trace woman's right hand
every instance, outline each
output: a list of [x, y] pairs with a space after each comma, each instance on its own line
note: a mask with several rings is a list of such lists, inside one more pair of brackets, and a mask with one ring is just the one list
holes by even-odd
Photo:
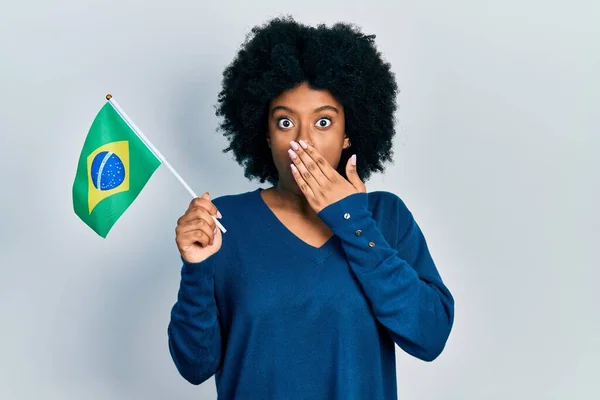
[[211, 216], [221, 217], [216, 207], [211, 201], [207, 191], [200, 198], [196, 198], [192, 200], [186, 212], [177, 220], [176, 235], [176, 244], [181, 255], [184, 260], [190, 263], [196, 263], [201, 262], [217, 252], [221, 248], [222, 242], [222, 233]]

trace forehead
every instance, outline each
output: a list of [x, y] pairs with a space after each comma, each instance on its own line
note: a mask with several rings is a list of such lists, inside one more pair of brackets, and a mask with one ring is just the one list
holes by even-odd
[[278, 106], [285, 106], [297, 112], [312, 112], [317, 108], [328, 105], [336, 108], [341, 109], [341, 105], [332, 95], [328, 90], [319, 90], [310, 88], [308, 84], [303, 83], [298, 86], [283, 92], [272, 100], [271, 104], [271, 108]]

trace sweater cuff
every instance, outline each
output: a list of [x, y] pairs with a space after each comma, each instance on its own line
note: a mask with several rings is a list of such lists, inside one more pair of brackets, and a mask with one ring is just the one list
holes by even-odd
[[368, 197], [367, 193], [359, 192], [350, 195], [336, 202], [329, 205], [320, 211], [318, 215], [330, 228], [334, 233], [338, 234], [351, 229], [355, 228], [355, 221], [366, 217], [370, 217], [370, 213], [368, 209]]
[[184, 259], [180, 256], [182, 263], [181, 275], [183, 280], [187, 282], [192, 281], [205, 280], [209, 280], [213, 279], [215, 270], [214, 264], [211, 260], [212, 256], [205, 260], [200, 262], [189, 262]]
[[328, 206], [319, 212], [319, 216], [341, 240], [349, 260], [357, 266], [368, 269], [375, 267], [395, 253], [394, 249], [388, 244], [373, 218], [368, 206], [368, 193], [359, 192], [348, 196]]

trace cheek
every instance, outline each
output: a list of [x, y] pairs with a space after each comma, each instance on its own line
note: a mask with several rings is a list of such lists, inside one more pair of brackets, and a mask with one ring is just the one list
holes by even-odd
[[285, 171], [290, 169], [290, 165], [292, 162], [292, 160], [288, 153], [288, 147], [282, 146], [278, 146], [277, 149], [272, 149], [272, 154], [275, 165], [280, 172]]
[[331, 165], [335, 167], [339, 161], [341, 157], [342, 147], [338, 141], [333, 142], [329, 141], [326, 143], [314, 143], [315, 148], [329, 163]]
[[342, 155], [338, 152], [334, 153], [336, 154], [332, 154], [328, 156], [325, 156], [326, 159], [329, 163], [334, 169], [338, 166], [341, 156]]
[[316, 147], [315, 146], [316, 149], [327, 162], [329, 165], [335, 169], [339, 163], [340, 158], [340, 154], [338, 154], [335, 150], [329, 149], [323, 149]]

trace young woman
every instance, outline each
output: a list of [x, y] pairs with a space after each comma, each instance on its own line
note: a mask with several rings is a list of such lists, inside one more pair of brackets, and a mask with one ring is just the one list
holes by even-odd
[[[373, 39], [349, 24], [309, 27], [284, 17], [255, 28], [225, 72], [217, 113], [223, 120], [221, 127], [236, 159], [245, 169], [245, 177], [268, 182], [273, 186], [212, 199], [207, 192], [193, 201], [177, 223], [176, 242], [183, 261], [180, 287], [168, 327], [169, 349], [179, 373], [192, 384], [200, 384], [214, 375], [219, 399], [397, 399], [394, 344], [420, 360], [433, 361], [444, 349], [454, 321], [454, 300], [435, 266], [420, 228], [400, 197], [387, 191], [366, 192], [365, 182], [373, 171], [383, 171], [383, 163], [391, 160], [397, 86], [392, 72], [375, 47]], [[228, 233], [218, 230], [212, 217], [220, 218]]]

